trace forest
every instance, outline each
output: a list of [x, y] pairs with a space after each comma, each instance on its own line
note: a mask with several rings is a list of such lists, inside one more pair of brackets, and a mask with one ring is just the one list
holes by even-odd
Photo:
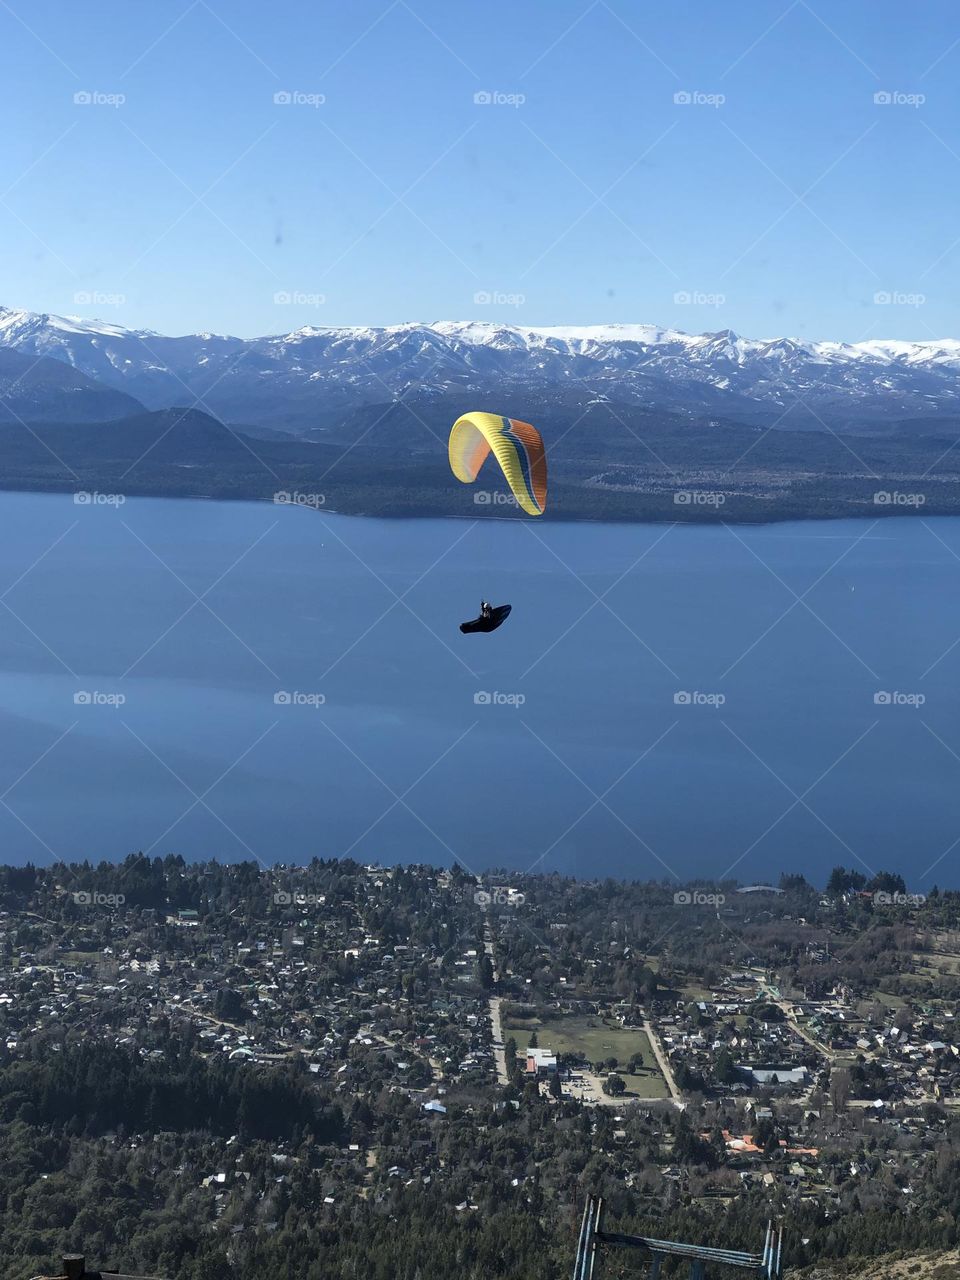
[[[690, 418], [633, 405], [593, 401], [586, 405], [524, 401], [514, 411], [542, 427], [549, 461], [549, 503], [545, 518], [561, 520], [727, 522], [924, 514], [956, 514], [960, 509], [955, 456], [956, 421], [945, 421], [934, 431], [909, 422], [887, 424], [882, 433], [852, 437], [833, 431], [779, 430], [721, 419]], [[464, 409], [462, 399], [451, 395], [364, 406], [303, 438], [276, 432], [267, 437], [241, 424], [228, 426], [198, 409], [169, 409], [103, 423], [12, 422], [0, 426], [0, 471], [3, 487], [16, 490], [273, 501], [276, 494], [301, 495], [303, 503], [323, 512], [398, 517], [512, 518], [518, 512], [459, 484], [448, 470], [446, 441], [451, 425]]]

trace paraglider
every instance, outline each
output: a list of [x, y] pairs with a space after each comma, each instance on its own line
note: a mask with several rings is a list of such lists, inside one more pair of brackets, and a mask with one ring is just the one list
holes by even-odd
[[[474, 483], [489, 454], [493, 453], [518, 505], [530, 516], [541, 516], [545, 510], [547, 493], [547, 469], [545, 449], [539, 432], [529, 423], [495, 414], [483, 412], [470, 412], [461, 416], [452, 426], [448, 443], [449, 465], [454, 474], [462, 483]], [[492, 606], [482, 599], [479, 617], [459, 625], [463, 634], [493, 632], [504, 622], [511, 612], [511, 605]]]
[[486, 611], [482, 606], [480, 616], [473, 620], [460, 624], [460, 631], [465, 634], [474, 633], [487, 633], [497, 629], [506, 619], [511, 612], [512, 606], [507, 604], [499, 606], [487, 606]]
[[543, 441], [538, 431], [529, 423], [486, 412], [471, 412], [461, 416], [452, 427], [448, 443], [449, 463], [454, 474], [462, 483], [474, 483], [489, 454], [493, 453], [519, 506], [530, 516], [542, 515], [546, 505], [547, 489], [547, 465]]

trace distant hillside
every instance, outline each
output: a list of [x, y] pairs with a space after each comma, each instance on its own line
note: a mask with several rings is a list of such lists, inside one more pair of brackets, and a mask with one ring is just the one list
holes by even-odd
[[60, 360], [25, 353], [0, 347], [0, 422], [59, 420], [74, 423], [96, 423], [129, 416], [144, 409], [133, 396], [102, 384]]
[[[270, 500], [283, 491], [328, 511], [398, 517], [437, 516], [517, 518], [502, 476], [491, 460], [474, 486], [460, 485], [449, 471], [445, 441], [455, 407], [445, 396], [359, 408], [305, 438], [257, 438], [227, 426], [196, 408], [142, 412], [111, 422], [0, 423], [0, 484], [12, 489]], [[900, 514], [960, 514], [960, 449], [952, 448], [958, 434], [915, 433], [909, 424], [895, 425], [885, 434], [841, 439], [829, 433], [776, 432], [722, 420], [692, 423], [671, 415], [601, 401], [587, 406], [568, 403], [544, 429], [550, 460], [548, 519], [626, 521], [751, 521]]]
[[960, 1250], [954, 1249], [905, 1256], [898, 1254], [867, 1260], [860, 1259], [829, 1266], [819, 1265], [791, 1272], [791, 1280], [844, 1280], [848, 1277], [855, 1277], [859, 1280], [960, 1280]]

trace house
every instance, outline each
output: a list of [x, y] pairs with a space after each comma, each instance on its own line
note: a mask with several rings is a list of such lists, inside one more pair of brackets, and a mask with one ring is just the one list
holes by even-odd
[[755, 1084], [771, 1087], [776, 1085], [783, 1086], [802, 1086], [808, 1082], [808, 1071], [806, 1067], [789, 1067], [785, 1066], [777, 1067], [753, 1067], [742, 1065], [737, 1068], [749, 1075]]

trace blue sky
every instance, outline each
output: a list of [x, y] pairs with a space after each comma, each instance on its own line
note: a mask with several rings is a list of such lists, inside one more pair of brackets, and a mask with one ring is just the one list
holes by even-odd
[[158, 0], [149, 4], [9, 0], [0, 7], [0, 46], [8, 114], [0, 145], [0, 304], [91, 316], [172, 333], [205, 330], [250, 335], [324, 325], [474, 318], [534, 325], [647, 322], [696, 331], [730, 328], [750, 336], [929, 338], [960, 335], [960, 19], [955, 4], [931, 0], [912, 6], [881, 0], [738, 0], [734, 3], [559, 0], [473, 5], [407, 0], [264, 4], [259, 0]]

